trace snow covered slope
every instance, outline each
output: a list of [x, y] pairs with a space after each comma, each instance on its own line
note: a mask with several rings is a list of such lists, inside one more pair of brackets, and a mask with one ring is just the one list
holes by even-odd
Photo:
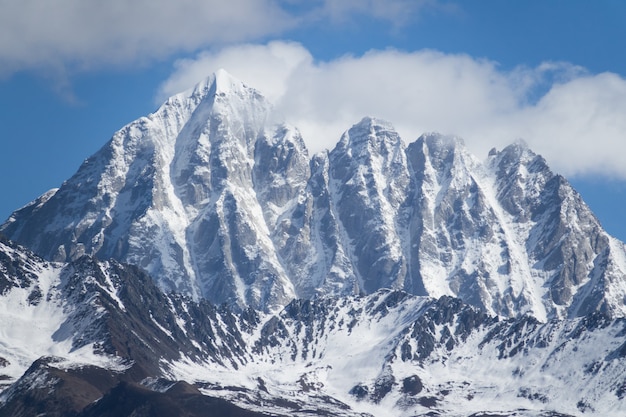
[[292, 415], [306, 415], [311, 408], [326, 402], [326, 410], [333, 415], [343, 408], [347, 416], [355, 412], [376, 416], [411, 416], [420, 415], [443, 416], [515, 415], [540, 416], [590, 415], [621, 416], [626, 410], [626, 360], [626, 320], [612, 320], [600, 313], [572, 320], [554, 320], [543, 324], [529, 316], [501, 321], [449, 297], [435, 299], [412, 296], [400, 291], [380, 290], [367, 297], [350, 297], [314, 301], [298, 300], [291, 303], [280, 314], [263, 317], [258, 327], [251, 332], [242, 332], [252, 358], [236, 370], [186, 361], [175, 363], [170, 378], [196, 382], [206, 393], [222, 396], [242, 406], [280, 414], [285, 412], [275, 398], [282, 398], [293, 407]]
[[35, 416], [43, 411], [58, 415], [87, 416], [128, 415], [159, 409], [162, 415], [209, 415], [344, 416], [509, 416], [622, 416], [626, 410], [626, 320], [595, 313], [582, 318], [541, 322], [530, 316], [500, 320], [449, 296], [434, 299], [392, 290], [378, 290], [370, 295], [292, 301], [278, 313], [260, 313], [250, 308], [235, 314], [227, 308], [160, 291], [150, 278], [134, 267], [113, 262], [99, 262], [85, 256], [66, 264], [50, 263], [7, 241], [0, 242], [0, 313], [0, 376], [0, 416]]
[[520, 143], [490, 153], [484, 161], [470, 154], [460, 139], [428, 133], [407, 146], [389, 123], [367, 117], [348, 130], [333, 150], [310, 158], [298, 130], [278, 121], [272, 107], [262, 95], [221, 70], [185, 93], [172, 97], [155, 112], [124, 127], [67, 182], [16, 212], [0, 227], [1, 232], [51, 261], [70, 261], [85, 254], [134, 264], [150, 273], [162, 289], [244, 309], [248, 306], [265, 311], [278, 311], [292, 299], [372, 293], [382, 288], [401, 289], [416, 295], [454, 296], [494, 314], [512, 318], [529, 312], [543, 322], [551, 318], [578, 317], [598, 310], [619, 318], [626, 315], [626, 251], [624, 244], [607, 235], [583, 201], [562, 176], [553, 173], [542, 158]]
[[114, 355], [95, 355], [92, 335], [98, 331], [103, 314], [98, 295], [87, 289], [98, 283], [92, 274], [81, 275], [80, 283], [75, 280], [76, 275], [75, 266], [57, 264], [46, 262], [20, 247], [5, 240], [0, 240], [0, 380], [3, 385], [9, 384], [21, 376], [34, 361], [45, 356], [55, 356], [64, 357], [76, 364], [82, 363], [104, 366], [114, 369], [125, 369], [124, 363]]

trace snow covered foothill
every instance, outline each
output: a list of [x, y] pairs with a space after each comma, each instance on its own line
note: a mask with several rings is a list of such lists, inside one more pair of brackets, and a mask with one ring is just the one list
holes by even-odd
[[[69, 366], [79, 366], [85, 364], [100, 366], [109, 369], [122, 370], [126, 368], [121, 359], [111, 355], [97, 354], [93, 341], [78, 340], [94, 330], [94, 324], [99, 318], [102, 311], [93, 298], [95, 294], [84, 293], [81, 300], [69, 296], [76, 288], [66, 288], [75, 285], [67, 281], [72, 268], [62, 264], [47, 262], [21, 247], [6, 241], [0, 241], [0, 282], [2, 286], [2, 294], [0, 298], [0, 353], [1, 363], [0, 372], [4, 386], [17, 380], [34, 361], [43, 357], [59, 357]], [[90, 279], [89, 274], [82, 274], [81, 279], [86, 281]], [[114, 296], [115, 287], [106, 289]]]
[[559, 415], [623, 415], [626, 392], [626, 350], [625, 346], [626, 322], [599, 312], [580, 318], [542, 322], [531, 316], [506, 319], [490, 315], [449, 296], [435, 298], [411, 295], [403, 291], [383, 289], [366, 296], [327, 297], [314, 300], [294, 300], [278, 313], [262, 313], [249, 309], [237, 313], [177, 295], [162, 294], [140, 270], [112, 262], [99, 262], [85, 257], [65, 265], [46, 262], [17, 245], [2, 242], [0, 247], [3, 290], [0, 355], [5, 383], [0, 402], [10, 408], [36, 391], [62, 396], [64, 383], [76, 384], [77, 375], [95, 375], [108, 381], [111, 389], [116, 378], [135, 378], [148, 389], [173, 386], [177, 380], [193, 384], [205, 395], [222, 398], [245, 409], [279, 415], [308, 415], [312, 412], [338, 416], [410, 416], [430, 413], [465, 417], [484, 413], [545, 417], [550, 409]]
[[170, 378], [196, 382], [208, 395], [218, 395], [247, 408], [287, 413], [286, 409], [272, 406], [279, 398], [296, 407], [293, 415], [306, 415], [306, 411], [319, 407], [319, 398], [327, 398], [327, 403], [344, 404], [346, 415], [401, 416], [427, 415], [466, 416], [482, 414], [539, 416], [552, 415], [592, 415], [620, 416], [624, 411], [625, 382], [624, 339], [626, 323], [623, 319], [612, 320], [602, 314], [571, 320], [553, 320], [543, 324], [530, 316], [505, 320], [489, 316], [452, 298], [444, 297], [438, 300], [413, 296], [397, 291], [381, 290], [369, 296], [292, 302], [281, 314], [263, 317], [256, 330], [243, 335], [252, 356], [236, 370], [187, 360], [172, 363]]

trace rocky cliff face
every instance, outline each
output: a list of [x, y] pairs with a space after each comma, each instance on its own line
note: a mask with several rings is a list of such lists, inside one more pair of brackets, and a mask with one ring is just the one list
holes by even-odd
[[543, 321], [550, 318], [577, 317], [598, 310], [617, 317], [626, 315], [626, 251], [623, 244], [606, 234], [592, 213], [564, 178], [551, 172], [545, 161], [520, 142], [491, 153], [483, 161], [470, 154], [460, 139], [428, 133], [407, 146], [389, 123], [366, 117], [347, 131], [333, 150], [310, 158], [298, 130], [277, 121], [271, 106], [259, 93], [221, 71], [190, 90], [171, 98], [154, 113], [125, 126], [66, 183], [13, 214], [0, 228], [8, 237], [30, 248], [48, 260], [72, 261], [85, 254], [135, 264], [150, 274], [164, 291], [174, 291], [243, 309], [248, 307], [276, 312], [294, 298], [370, 294], [382, 288], [401, 289], [415, 295], [454, 296], [494, 314], [511, 317], [529, 313]]

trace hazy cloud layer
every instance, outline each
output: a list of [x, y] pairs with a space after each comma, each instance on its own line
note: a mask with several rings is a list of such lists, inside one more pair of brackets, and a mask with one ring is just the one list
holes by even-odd
[[112, 66], [133, 66], [212, 46], [251, 41], [278, 35], [299, 25], [314, 27], [319, 24], [342, 23], [356, 16], [367, 16], [397, 25], [414, 18], [426, 7], [439, 8], [437, 0], [182, 0], [175, 1], [167, 0], [0, 0], [0, 77], [24, 70], [52, 71], [62, 76], [69, 71], [99, 69]]
[[173, 53], [193, 50], [210, 44], [243, 41], [274, 33], [278, 33], [294, 24], [295, 20], [274, 0], [180, 0], [176, 1], [162, 0], [54, 0], [0, 0], [0, 71], [6, 74], [23, 69], [65, 67], [69, 66], [81, 68], [103, 65], [134, 64], [168, 56]]
[[500, 70], [496, 63], [463, 55], [445, 54], [427, 50], [409, 53], [392, 50], [370, 52], [362, 56], [346, 56], [330, 62], [316, 62], [304, 47], [297, 43], [273, 42], [266, 45], [243, 45], [224, 49], [218, 52], [203, 52], [194, 59], [179, 61], [172, 76], [161, 86], [159, 98], [182, 91], [217, 69], [222, 68], [270, 97], [289, 121], [300, 128], [310, 149], [316, 151], [334, 146], [342, 132], [366, 115], [387, 119], [393, 123], [408, 143], [424, 132], [435, 131], [462, 136], [470, 148], [481, 157], [493, 146], [500, 148], [518, 139], [523, 139], [536, 151], [544, 155], [556, 170], [568, 175], [597, 173], [626, 178], [626, 166], [623, 162], [623, 155], [626, 151], [626, 80], [612, 73], [589, 74], [579, 67], [564, 63], [545, 63], [536, 68], [518, 68], [509, 72]]

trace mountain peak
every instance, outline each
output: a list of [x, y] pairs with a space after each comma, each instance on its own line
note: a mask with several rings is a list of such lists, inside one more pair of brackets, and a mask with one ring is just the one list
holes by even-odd
[[251, 96], [258, 99], [260, 98], [264, 100], [264, 97], [255, 89], [247, 85], [242, 81], [223, 69], [219, 69], [190, 88], [169, 98], [165, 104], [175, 101], [185, 101], [190, 99], [194, 102], [198, 102], [207, 98], [213, 99], [217, 97], [222, 97], [237, 96], [242, 97]]
[[425, 143], [431, 150], [445, 151], [449, 152], [457, 148], [465, 148], [465, 143], [463, 139], [459, 137], [451, 135], [446, 135], [436, 132], [428, 132], [430, 133], [425, 133], [419, 137], [417, 141]]
[[365, 116], [357, 123], [352, 128], [358, 128], [358, 127], [371, 129], [380, 128], [387, 130], [394, 130], [393, 125], [389, 122], [385, 120], [369, 116]]
[[361, 121], [351, 127], [348, 131], [344, 133], [335, 150], [341, 150], [350, 154], [354, 157], [365, 157], [372, 154], [379, 154], [383, 155], [393, 153], [404, 148], [404, 143], [394, 128], [392, 124], [384, 120], [371, 117], [364, 117]]
[[531, 150], [527, 143], [523, 139], [519, 139], [504, 148], [500, 152], [494, 151], [490, 152], [490, 156], [497, 155], [503, 156], [512, 159], [516, 159], [521, 161], [525, 161], [533, 159], [538, 155], [535, 152]]
[[420, 169], [426, 169], [424, 158], [428, 159], [430, 165], [435, 170], [438, 181], [443, 181], [444, 178], [448, 178], [452, 170], [457, 169], [461, 169], [457, 173], [459, 174], [472, 166], [476, 166], [477, 162], [472, 154], [469, 153], [462, 138], [450, 135], [445, 135], [435, 132], [423, 134], [414, 142], [409, 145], [408, 153], [412, 155], [413, 163]]
[[353, 132], [352, 136], [357, 136], [357, 134], [361, 136], [370, 137], [374, 137], [383, 132], [391, 132], [397, 135], [394, 126], [389, 122], [385, 120], [367, 116], [351, 127], [350, 132]]
[[247, 89], [252, 89], [243, 82], [232, 75], [223, 69], [218, 69], [211, 77], [215, 86], [216, 93], [223, 93], [227, 94], [232, 92], [236, 92]]
[[533, 174], [540, 174], [549, 179], [553, 174], [544, 158], [531, 150], [524, 140], [520, 139], [514, 143], [507, 146], [500, 151], [493, 150], [489, 152], [487, 163], [497, 174], [499, 178], [509, 177], [510, 179], [520, 177], [525, 178]]

